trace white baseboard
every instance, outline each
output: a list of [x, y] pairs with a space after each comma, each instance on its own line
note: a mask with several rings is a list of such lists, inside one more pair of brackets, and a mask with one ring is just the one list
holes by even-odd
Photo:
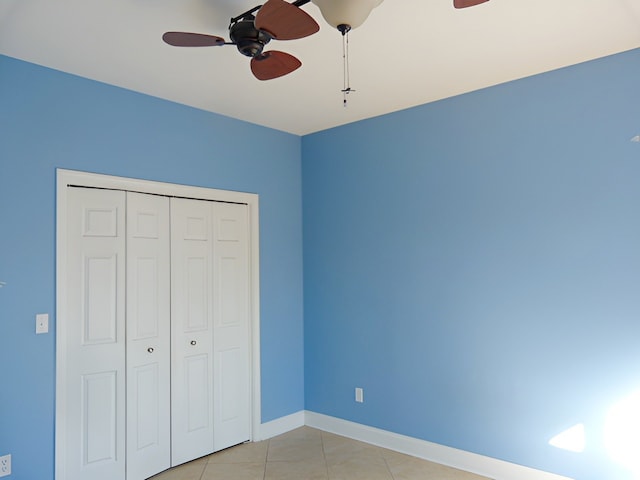
[[572, 480], [567, 477], [545, 472], [500, 460], [453, 448], [406, 436], [309, 411], [304, 411], [304, 424], [311, 427], [357, 440], [466, 471], [497, 480]]
[[261, 424], [259, 431], [254, 439], [256, 441], [265, 440], [290, 431], [305, 425], [305, 412], [301, 410], [292, 414]]

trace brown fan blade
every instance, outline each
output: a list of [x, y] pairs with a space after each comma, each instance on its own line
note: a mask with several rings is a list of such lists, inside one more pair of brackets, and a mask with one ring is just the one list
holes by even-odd
[[211, 35], [202, 34], [185, 32], [165, 32], [162, 38], [169, 45], [181, 47], [196, 47], [219, 46], [224, 45], [225, 41], [223, 38]]
[[486, 2], [490, 0], [454, 0], [454, 7], [458, 9], [470, 7], [478, 5]]
[[268, 0], [258, 11], [254, 22], [257, 29], [267, 32], [272, 37], [278, 40], [290, 40], [302, 38], [314, 34], [319, 30], [319, 26], [315, 20], [308, 14], [298, 7], [283, 0]]
[[252, 72], [257, 79], [262, 80], [268, 80], [280, 77], [290, 73], [299, 68], [302, 64], [297, 58], [284, 52], [272, 50], [252, 58], [250, 63]]

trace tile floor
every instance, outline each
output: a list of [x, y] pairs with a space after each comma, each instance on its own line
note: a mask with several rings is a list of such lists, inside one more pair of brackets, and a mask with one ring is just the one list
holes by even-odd
[[285, 434], [260, 442], [243, 444], [182, 465], [155, 476], [151, 480], [489, 480], [484, 477], [437, 464], [308, 427], [302, 427]]

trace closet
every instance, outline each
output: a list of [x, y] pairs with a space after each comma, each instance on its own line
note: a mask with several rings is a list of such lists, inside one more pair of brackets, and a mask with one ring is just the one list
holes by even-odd
[[173, 466], [252, 439], [252, 358], [250, 232], [249, 207], [244, 203], [214, 201], [105, 188], [65, 185], [64, 230], [58, 237], [65, 261], [57, 281], [64, 281], [63, 317], [58, 318], [57, 345], [56, 479], [61, 480], [143, 480]]

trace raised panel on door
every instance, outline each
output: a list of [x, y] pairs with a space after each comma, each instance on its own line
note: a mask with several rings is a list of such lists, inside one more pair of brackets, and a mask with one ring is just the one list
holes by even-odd
[[214, 208], [214, 283], [213, 287], [214, 313], [214, 447], [216, 451], [250, 440], [251, 435], [251, 401], [249, 278], [248, 207], [242, 204], [215, 203]]
[[64, 320], [66, 328], [58, 333], [65, 336], [66, 383], [63, 398], [65, 445], [64, 469], [67, 480], [116, 480], [125, 478], [125, 399], [125, 198], [124, 192], [68, 187], [66, 246], [67, 254], [66, 268], [67, 316]]
[[172, 275], [171, 284], [172, 378], [171, 383], [172, 465], [177, 465], [213, 452], [213, 413], [212, 302], [212, 275], [211, 202], [171, 198], [171, 261]]
[[127, 407], [127, 460], [126, 464], [127, 480], [143, 480], [170, 467], [171, 442], [170, 419], [170, 234], [169, 199], [165, 197], [127, 192]]

